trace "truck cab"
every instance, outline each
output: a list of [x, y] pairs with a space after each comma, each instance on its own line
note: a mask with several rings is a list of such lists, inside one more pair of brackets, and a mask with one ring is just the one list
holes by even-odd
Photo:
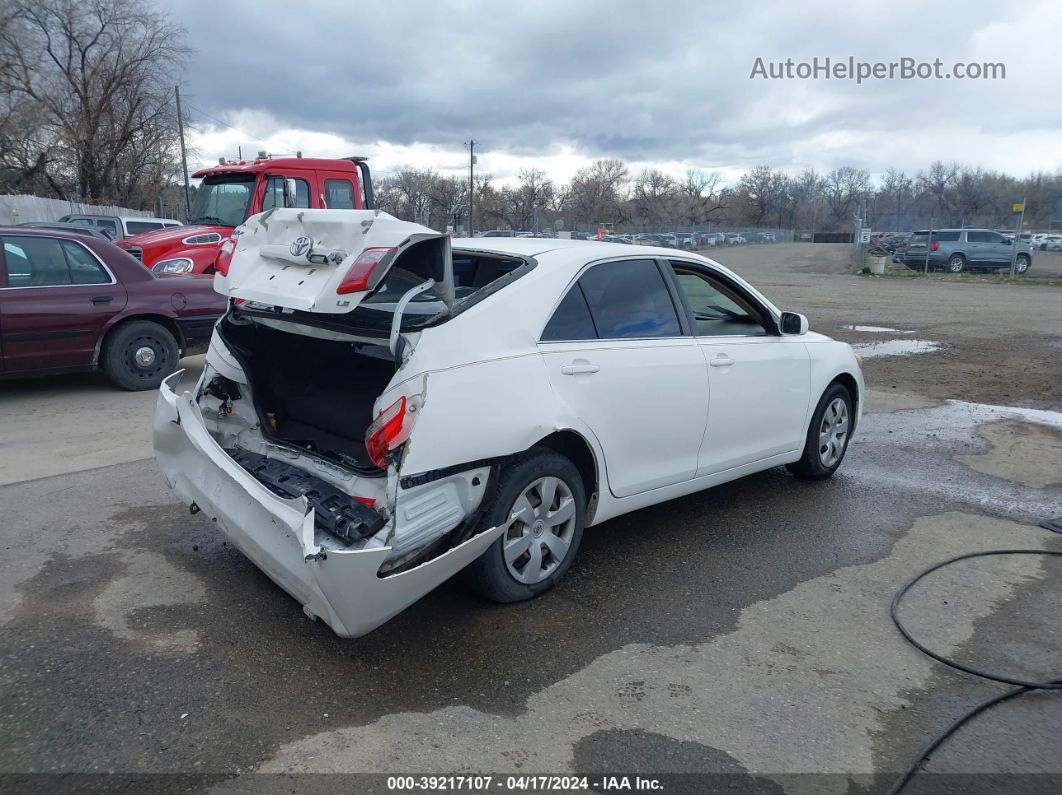
[[221, 244], [250, 216], [277, 207], [360, 210], [374, 208], [371, 178], [366, 159], [359, 157], [329, 159], [294, 157], [271, 157], [263, 152], [253, 161], [219, 161], [219, 165], [193, 173], [193, 179], [202, 179], [192, 203], [187, 225], [138, 234], [116, 243], [156, 273], [214, 274]]

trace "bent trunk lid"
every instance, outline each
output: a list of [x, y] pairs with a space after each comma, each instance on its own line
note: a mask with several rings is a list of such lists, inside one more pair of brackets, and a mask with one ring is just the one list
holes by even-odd
[[[430, 291], [449, 308], [455, 299], [449, 236], [423, 226], [400, 220], [381, 211], [278, 208], [253, 216], [234, 232], [237, 242], [227, 273], [215, 276], [215, 289], [227, 297], [294, 310], [336, 315], [350, 312], [383, 283], [387, 274], [398, 267], [421, 281], [434, 280]], [[341, 293], [337, 290], [354, 263], [367, 249], [391, 249], [373, 269], [363, 291]]]

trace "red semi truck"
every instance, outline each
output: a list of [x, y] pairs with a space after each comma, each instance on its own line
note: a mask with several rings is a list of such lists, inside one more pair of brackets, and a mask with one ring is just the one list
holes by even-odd
[[374, 207], [371, 177], [365, 157], [326, 159], [295, 157], [271, 157], [263, 152], [253, 161], [219, 161], [219, 165], [196, 172], [192, 177], [202, 180], [192, 204], [187, 225], [138, 234], [116, 243], [156, 273], [214, 274], [222, 244], [247, 217], [274, 207], [293, 207], [347, 209], [370, 209]]

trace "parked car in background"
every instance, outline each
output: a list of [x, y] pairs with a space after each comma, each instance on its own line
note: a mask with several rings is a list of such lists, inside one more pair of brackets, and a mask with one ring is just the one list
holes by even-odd
[[190, 209], [188, 225], [178, 229], [165, 229], [139, 234], [117, 244], [157, 273], [181, 273], [214, 274], [223, 260], [222, 250], [236, 227], [252, 215], [278, 207], [352, 209], [372, 208], [373, 197], [370, 173], [365, 159], [358, 157], [332, 159], [293, 157], [272, 157], [261, 151], [254, 161], [225, 161], [191, 175], [193, 179], [201, 179]]
[[1016, 273], [1025, 273], [1032, 264], [1032, 250], [1030, 244], [1023, 242], [1016, 243], [998, 232], [985, 229], [965, 229], [920, 230], [913, 233], [904, 251], [898, 258], [903, 264], [917, 270], [926, 266], [928, 253], [928, 267], [932, 270], [945, 270], [952, 273], [980, 270], [995, 270], [1009, 267], [1014, 257]]
[[95, 227], [71, 223], [49, 222], [25, 222], [17, 225], [20, 228], [25, 228], [44, 229], [67, 232], [86, 237], [90, 237], [109, 242], [113, 239], [99, 229]]
[[725, 239], [727, 245], [739, 245], [747, 243], [748, 241], [743, 235], [735, 233], [728, 233]]
[[[840, 466], [865, 402], [860, 362], [849, 345], [809, 331], [805, 316], [781, 311], [744, 280], [712, 260], [672, 249], [527, 239], [454, 239], [382, 213], [279, 210], [263, 221], [248, 220], [226, 274], [215, 277], [216, 289], [236, 300], [216, 328], [199, 385], [178, 395], [173, 377], [162, 384], [155, 414], [155, 447], [158, 464], [178, 497], [204, 515], [271, 578], [341, 636], [362, 636], [462, 569], [472, 587], [497, 602], [517, 602], [544, 594], [562, 578], [577, 554], [585, 526], [782, 464], [802, 479], [826, 479]], [[305, 252], [293, 242], [328, 240]]]
[[96, 229], [115, 241], [124, 239], [141, 233], [182, 226], [181, 222], [171, 219], [135, 216], [121, 216], [82, 214], [68, 214], [60, 218], [58, 222], [82, 225]]
[[179, 357], [205, 351], [215, 321], [225, 310], [226, 300], [214, 291], [209, 277], [156, 277], [112, 243], [77, 233], [19, 226], [0, 229], [0, 376], [18, 376], [102, 369], [118, 387], [131, 390], [153, 389], [177, 369]]
[[1062, 251], [1062, 235], [1049, 235], [1044, 242], [1042, 248], [1047, 251]]

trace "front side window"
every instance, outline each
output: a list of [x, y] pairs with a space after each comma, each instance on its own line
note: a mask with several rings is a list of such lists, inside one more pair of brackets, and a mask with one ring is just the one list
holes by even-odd
[[206, 224], [237, 227], [244, 222], [253, 197], [256, 176], [252, 174], [245, 175], [222, 175], [206, 177], [198, 189], [189, 216], [189, 224]]
[[7, 268], [8, 287], [34, 287], [68, 285], [72, 283], [67, 260], [59, 241], [54, 238], [38, 237], [4, 236], [4, 251]]
[[[270, 177], [266, 185], [265, 193], [262, 204], [263, 211], [276, 207], [284, 207], [284, 177]], [[303, 179], [295, 179], [296, 189], [295, 206], [301, 208], [309, 208], [309, 186], [307, 181]]]
[[105, 234], [109, 236], [112, 240], [118, 237], [118, 227], [115, 220], [105, 219], [97, 219], [97, 228]]
[[618, 338], [644, 338], [678, 336], [682, 333], [677, 313], [663, 277], [656, 263], [651, 260], [626, 260], [596, 265], [586, 272], [579, 281], [599, 336], [603, 339]]
[[676, 280], [692, 312], [697, 336], [731, 336], [766, 335], [767, 331], [760, 318], [760, 312], [749, 304], [748, 300], [722, 281], [714, 279], [698, 271], [675, 264], [673, 268]]
[[340, 179], [326, 179], [325, 184], [326, 206], [331, 209], [355, 209], [354, 190], [352, 183], [348, 180]]

